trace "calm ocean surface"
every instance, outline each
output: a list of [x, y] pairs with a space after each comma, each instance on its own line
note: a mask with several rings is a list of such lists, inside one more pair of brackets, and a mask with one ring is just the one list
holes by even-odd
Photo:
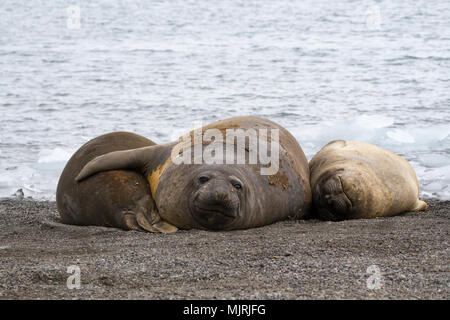
[[400, 154], [412, 163], [420, 180], [423, 197], [450, 198], [450, 2], [446, 1], [259, 1], [188, 1], [184, 0], [144, 1], [0, 1], [0, 197], [11, 196], [18, 188], [33, 199], [54, 199], [58, 178], [67, 160], [83, 143], [103, 133], [122, 130], [135, 132], [160, 143], [172, 140], [198, 124], [239, 115], [255, 115], [269, 118], [285, 126], [299, 141], [309, 160], [325, 143], [335, 139], [359, 140], [377, 144]]

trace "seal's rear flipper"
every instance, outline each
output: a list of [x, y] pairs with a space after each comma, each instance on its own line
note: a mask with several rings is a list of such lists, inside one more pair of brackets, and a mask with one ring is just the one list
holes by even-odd
[[141, 171], [146, 176], [155, 168], [165, 162], [170, 155], [172, 143], [167, 144], [149, 146], [135, 149], [115, 151], [98, 156], [93, 159], [86, 164], [75, 178], [75, 180], [79, 182], [84, 179], [96, 173], [104, 171], [124, 169], [133, 169]]

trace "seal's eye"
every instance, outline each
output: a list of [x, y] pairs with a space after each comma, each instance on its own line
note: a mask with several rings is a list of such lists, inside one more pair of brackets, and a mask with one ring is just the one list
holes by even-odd
[[198, 177], [200, 178], [198, 179], [201, 184], [203, 184], [207, 182], [208, 180], [209, 182], [209, 178], [205, 176], [200, 176], [202, 177]]
[[230, 183], [233, 187], [233, 188], [237, 190], [241, 190], [243, 188], [243, 184], [241, 180], [234, 176], [230, 176], [229, 178]]

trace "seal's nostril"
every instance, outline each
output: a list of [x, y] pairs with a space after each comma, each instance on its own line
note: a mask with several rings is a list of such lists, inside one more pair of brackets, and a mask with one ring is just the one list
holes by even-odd
[[200, 176], [202, 177], [198, 177], [200, 178], [198, 179], [201, 184], [203, 184], [207, 182], [208, 180], [209, 182], [209, 178], [205, 176]]

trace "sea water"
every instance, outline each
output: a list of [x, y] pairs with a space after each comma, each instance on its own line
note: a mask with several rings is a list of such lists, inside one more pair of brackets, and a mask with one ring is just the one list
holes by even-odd
[[420, 182], [422, 197], [450, 198], [450, 1], [332, 1], [318, 0], [296, 1], [241, 0], [215, 1], [166, 0], [154, 1], [32, 1], [0, 1], [0, 197], [9, 197], [21, 188], [26, 196], [40, 200], [53, 199], [60, 174], [70, 156], [85, 142], [101, 134], [113, 131], [132, 131], [160, 143], [171, 141], [198, 124], [241, 115], [252, 115], [266, 117], [286, 127], [298, 140], [309, 159], [329, 141], [339, 139], [366, 141], [394, 151], [409, 160], [415, 169]]

